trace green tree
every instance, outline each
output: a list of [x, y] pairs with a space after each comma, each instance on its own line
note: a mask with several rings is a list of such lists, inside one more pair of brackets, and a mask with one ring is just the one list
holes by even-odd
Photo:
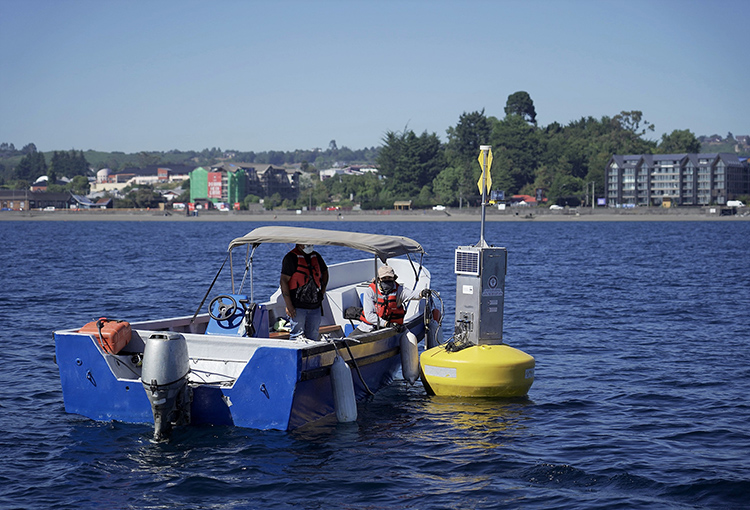
[[242, 202], [242, 208], [246, 210], [249, 209], [251, 204], [255, 204], [260, 202], [260, 197], [257, 196], [252, 194], [247, 194], [244, 198]]
[[484, 110], [468, 113], [464, 112], [460, 117], [457, 126], [446, 129], [448, 141], [445, 147], [447, 169], [443, 169], [433, 182], [432, 187], [435, 194], [441, 203], [448, 205], [458, 205], [465, 199], [475, 196], [478, 190], [475, 184], [480, 171], [477, 161], [481, 145], [490, 144], [492, 124], [484, 114]]
[[[492, 188], [499, 191], [504, 191], [507, 198], [518, 190], [513, 175], [513, 162], [510, 158], [508, 153], [501, 146], [493, 150], [493, 163], [491, 169], [493, 183]], [[479, 192], [477, 184], [481, 170], [477, 161], [476, 167], [477, 169], [471, 190], [474, 194]]]
[[550, 203], [562, 206], [569, 206], [573, 207], [578, 206], [581, 202], [580, 197], [583, 195], [584, 183], [583, 179], [577, 178], [570, 175], [560, 174], [556, 174], [549, 188], [545, 193]]
[[524, 91], [519, 91], [512, 94], [508, 97], [504, 111], [505, 111], [506, 116], [518, 115], [526, 121], [536, 125], [536, 111], [532, 100], [529, 94]]
[[70, 182], [66, 187], [74, 194], [85, 195], [89, 194], [90, 186], [89, 182], [86, 177], [81, 175], [76, 175]]
[[50, 165], [50, 171], [54, 173], [57, 177], [73, 177], [77, 175], [85, 175], [89, 174], [89, 165], [82, 151], [71, 150], [71, 151], [54, 152], [51, 158]]
[[543, 150], [540, 156], [540, 168], [545, 166], [552, 169], [554, 173], [558, 172], [583, 178], [588, 172], [588, 163], [586, 155], [586, 146], [591, 135], [586, 131], [590, 126], [601, 124], [591, 116], [572, 123], [565, 128], [557, 123], [553, 123], [540, 131], [541, 143]]
[[466, 171], [455, 167], [448, 167], [441, 171], [436, 177], [433, 182], [433, 190], [440, 203], [447, 205], [455, 205], [459, 203], [462, 185], [465, 180]]
[[278, 192], [269, 197], [264, 198], [264, 208], [267, 210], [272, 210], [278, 207], [280, 207], [283, 202], [282, 196]]
[[286, 156], [284, 152], [280, 151], [269, 151], [268, 154], [268, 164], [280, 166], [285, 163]]
[[[643, 136], [648, 131], [654, 131], [654, 127], [653, 124], [643, 120], [643, 116], [642, 111], [634, 110], [632, 111], [622, 111], [612, 119], [616, 123], [624, 130], [629, 132], [638, 137]], [[641, 128], [641, 121], [645, 125]]]
[[415, 203], [418, 208], [427, 206], [432, 205], [434, 197], [431, 185], [424, 185], [420, 191]]
[[489, 143], [491, 132], [491, 128], [490, 123], [484, 113], [484, 109], [470, 113], [465, 112], [460, 116], [456, 127], [450, 127], [446, 130], [448, 141], [446, 145], [446, 158], [449, 164], [459, 164], [464, 165], [476, 159], [479, 153], [480, 146]]
[[701, 144], [692, 132], [687, 130], [674, 130], [670, 135], [663, 134], [660, 142], [657, 148], [658, 153], [664, 154], [697, 153], [701, 152]]
[[66, 165], [63, 161], [63, 153], [55, 151], [51, 157], [49, 166], [48, 175], [52, 174], [56, 178], [59, 176], [65, 176], [67, 170]]
[[326, 202], [329, 198], [330, 194], [324, 182], [319, 180], [312, 180], [312, 190], [311, 194], [306, 197], [308, 200], [308, 206], [310, 206], [314, 209]]
[[[505, 160], [500, 170], [505, 174], [503, 178], [508, 186], [507, 191], [514, 193], [518, 191], [526, 185], [534, 181], [534, 172], [540, 161], [540, 145], [536, 127], [529, 124], [519, 115], [510, 115], [501, 121], [493, 118], [493, 129], [491, 137], [493, 149], [493, 154], [502, 152]], [[477, 163], [476, 175], [479, 175], [480, 170]], [[493, 181], [493, 188], [500, 189], [495, 185]]]
[[425, 132], [418, 138], [412, 130], [406, 130], [400, 133], [388, 131], [384, 137], [384, 144], [378, 156], [379, 172], [387, 179], [385, 187], [397, 195], [403, 197], [413, 197], [419, 194], [423, 186], [431, 184], [434, 178], [445, 168], [444, 157], [444, 149], [437, 135]]
[[321, 183], [323, 188], [327, 190], [326, 197], [320, 203], [327, 201], [329, 197], [338, 200], [348, 200], [351, 196], [354, 201], [365, 205], [373, 201], [377, 201], [383, 186], [377, 175], [368, 172], [363, 175], [347, 175], [335, 176], [326, 180]]
[[[149, 152], [143, 151], [137, 154], [137, 162], [138, 166], [143, 167], [160, 164], [162, 160], [162, 158], [160, 154], [156, 152]], [[219, 151], [220, 154], [220, 148]]]
[[527, 184], [520, 192], [522, 194], [527, 194], [535, 197], [536, 190], [540, 188], [544, 190], [546, 198], [549, 198], [549, 191], [553, 184], [555, 176], [560, 174], [550, 167], [546, 165], [541, 165], [535, 172], [535, 180], [531, 183]]
[[47, 192], [54, 193], [62, 193], [66, 191], [67, 191], [67, 187], [63, 185], [59, 184], [52, 184], [48, 183], [46, 189]]
[[124, 199], [117, 200], [115, 206], [119, 208], [139, 208], [146, 209], [150, 208], [154, 209], [157, 208], [159, 203], [163, 202], [163, 198], [159, 193], [155, 192], [152, 186], [146, 185], [142, 185], [136, 188], [127, 187], [122, 191], [126, 194]]
[[34, 151], [25, 155], [18, 164], [15, 169], [15, 179], [30, 182], [34, 182], [39, 177], [47, 174], [47, 165], [45, 159], [44, 154], [40, 152]]
[[186, 203], [190, 202], [190, 192], [189, 188], [184, 190], [180, 193], [180, 195], [173, 201], [180, 203]]
[[630, 154], [651, 153], [656, 147], [656, 143], [642, 138], [646, 133], [653, 130], [653, 125], [643, 121], [643, 114], [639, 111], [624, 111], [611, 118], [606, 116], [599, 119], [584, 117], [571, 123], [564, 127], [554, 123], [538, 131], [540, 152], [539, 159], [540, 164], [535, 171], [534, 183], [549, 182], [549, 177], [539, 173], [552, 171], [552, 175], [561, 175], [581, 179], [583, 183], [595, 182], [595, 189], [600, 190], [599, 197], [604, 189], [604, 167], [612, 154]]

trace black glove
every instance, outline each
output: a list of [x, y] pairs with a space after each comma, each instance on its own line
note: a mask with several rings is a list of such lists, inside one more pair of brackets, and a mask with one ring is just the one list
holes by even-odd
[[431, 292], [431, 290], [426, 288], [421, 291], [420, 296], [423, 298], [427, 298], [430, 296]]

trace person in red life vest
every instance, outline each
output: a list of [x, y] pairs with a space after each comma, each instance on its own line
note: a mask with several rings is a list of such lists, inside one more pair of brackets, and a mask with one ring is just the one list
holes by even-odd
[[368, 332], [387, 325], [402, 325], [405, 314], [404, 302], [429, 297], [430, 289], [416, 290], [407, 289], [396, 282], [397, 276], [392, 267], [385, 265], [379, 267], [376, 278], [363, 293], [363, 310], [360, 318], [360, 322], [355, 333]]
[[289, 322], [292, 329], [288, 336], [292, 341], [302, 337], [317, 341], [320, 327], [321, 307], [328, 283], [328, 268], [319, 253], [314, 250], [312, 244], [297, 244], [294, 249], [285, 255], [281, 265], [281, 293], [286, 304], [286, 313], [289, 317]]

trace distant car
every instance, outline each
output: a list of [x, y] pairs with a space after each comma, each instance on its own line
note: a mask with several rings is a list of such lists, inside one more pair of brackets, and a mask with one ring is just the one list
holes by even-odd
[[325, 209], [328, 211], [336, 211], [340, 210], [340, 207], [338, 206], [330, 206]]
[[549, 207], [550, 210], [563, 210], [564, 208], [564, 207], [554, 204]]
[[53, 206], [48, 206], [43, 209], [45, 211], [55, 211], [56, 208]]
[[447, 208], [445, 206], [441, 205], [436, 205], [435, 207], [434, 205], [432, 209], [436, 211], [443, 211]]

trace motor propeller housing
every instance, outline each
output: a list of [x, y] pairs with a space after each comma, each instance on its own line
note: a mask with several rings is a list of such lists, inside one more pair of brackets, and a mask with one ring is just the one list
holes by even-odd
[[154, 439], [158, 441], [166, 438], [171, 432], [173, 425], [181, 425], [190, 423], [190, 404], [192, 400], [192, 392], [187, 383], [187, 378], [189, 371], [189, 361], [187, 343], [183, 335], [173, 332], [157, 332], [149, 336], [144, 350], [141, 380], [150, 402], [154, 419]]

